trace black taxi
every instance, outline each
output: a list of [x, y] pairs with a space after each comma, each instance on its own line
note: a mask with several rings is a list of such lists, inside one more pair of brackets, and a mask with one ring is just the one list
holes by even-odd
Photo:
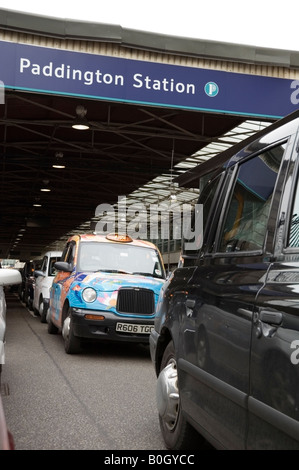
[[253, 138], [243, 142], [243, 147], [225, 153], [213, 171], [208, 165], [202, 164], [201, 176], [208, 180], [199, 197], [198, 204], [203, 206], [203, 235], [199, 248], [190, 252], [182, 250], [182, 262], [163, 286], [158, 302], [154, 329], [150, 336], [151, 356], [157, 376], [157, 408], [161, 430], [168, 449], [199, 448], [207, 442], [218, 449], [299, 449], [299, 183], [299, 111], [271, 125]]

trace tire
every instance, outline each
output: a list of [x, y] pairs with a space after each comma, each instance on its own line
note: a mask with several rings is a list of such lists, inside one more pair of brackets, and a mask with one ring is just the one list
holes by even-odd
[[177, 450], [194, 449], [198, 449], [204, 446], [206, 442], [186, 420], [181, 410], [180, 401], [180, 393], [179, 389], [176, 363], [174, 345], [172, 340], [166, 348], [164, 352], [161, 364], [160, 371], [157, 382], [157, 402], [159, 413], [159, 420], [161, 430], [167, 449]]
[[46, 310], [45, 305], [42, 299], [39, 306], [39, 310], [40, 318], [41, 323], [46, 323], [47, 309]]
[[28, 297], [27, 304], [28, 309], [31, 311], [33, 311], [33, 302], [32, 298]]
[[47, 330], [49, 334], [56, 334], [58, 333], [58, 329], [52, 322], [50, 318], [48, 322], [48, 326]]
[[25, 293], [24, 289], [22, 289], [19, 297], [20, 297], [21, 302], [25, 303]]
[[81, 342], [79, 338], [74, 335], [72, 319], [71, 314], [71, 310], [69, 307], [67, 314], [66, 318], [65, 318], [63, 323], [62, 334], [64, 341], [65, 352], [68, 354], [76, 354], [80, 352], [81, 350]]
[[40, 313], [38, 309], [34, 307], [32, 307], [33, 312], [35, 315], [36, 316], [40, 316]]

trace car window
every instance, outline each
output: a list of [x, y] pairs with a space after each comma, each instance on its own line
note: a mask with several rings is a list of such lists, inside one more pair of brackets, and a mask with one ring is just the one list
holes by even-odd
[[77, 263], [77, 270], [82, 271], [95, 271], [118, 272], [123, 272], [135, 274], [137, 273], [160, 278], [164, 278], [164, 272], [157, 251], [151, 248], [132, 246], [126, 244], [112, 243], [86, 242], [81, 242]]
[[[202, 231], [199, 236], [195, 239], [195, 243], [193, 243], [197, 246], [193, 249], [186, 249], [187, 243], [186, 245], [187, 240], [193, 240], [196, 233], [195, 228], [195, 212], [193, 215], [191, 226], [191, 232], [189, 238], [186, 237], [183, 241], [182, 253], [185, 258], [189, 257], [193, 260], [197, 257], [203, 241], [203, 235], [205, 231], [208, 226], [208, 218], [211, 213], [212, 206], [215, 201], [215, 196], [219, 187], [223, 174], [223, 172], [213, 178], [204, 185], [197, 202], [197, 205], [202, 207]], [[188, 263], [187, 259], [184, 263], [185, 267]]]
[[62, 253], [61, 260], [66, 262], [72, 264], [74, 260], [75, 249], [76, 245], [74, 241], [72, 241], [67, 243]]
[[291, 214], [291, 218], [288, 236], [288, 239], [287, 246], [291, 248], [295, 248], [299, 247], [299, 190], [298, 177], [297, 175], [297, 180], [294, 200], [293, 203]]
[[67, 253], [65, 259], [69, 264], [72, 264], [74, 261], [75, 257], [76, 243], [73, 241], [69, 244]]
[[261, 250], [263, 247], [271, 201], [278, 173], [285, 149], [285, 144], [282, 144], [256, 156], [240, 165], [231, 198], [226, 215], [220, 239], [220, 252], [227, 252]]
[[207, 184], [204, 188], [199, 198], [198, 203], [198, 204], [202, 204], [203, 208], [203, 224], [204, 230], [206, 226], [207, 228], [207, 222], [210, 211], [214, 198], [217, 189], [222, 175], [222, 173], [221, 173]]
[[46, 255], [43, 259], [41, 267], [41, 271], [46, 272], [47, 268], [48, 261], [48, 257]]
[[56, 276], [57, 272], [58, 272], [54, 265], [56, 262], [60, 260], [60, 257], [58, 257], [54, 256], [56, 257], [51, 257], [49, 261], [49, 266], [48, 275], [51, 276]]

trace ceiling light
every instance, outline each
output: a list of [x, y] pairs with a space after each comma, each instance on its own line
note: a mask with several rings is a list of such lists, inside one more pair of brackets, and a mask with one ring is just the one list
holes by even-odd
[[72, 125], [72, 128], [79, 130], [86, 130], [90, 127], [88, 122], [85, 116], [86, 116], [87, 111], [85, 107], [81, 105], [80, 105], [76, 107], [76, 112], [77, 116], [74, 121]]
[[60, 169], [64, 169], [65, 167], [65, 165], [63, 165], [55, 163], [55, 164], [52, 165], [53, 168]]
[[65, 166], [61, 161], [61, 160], [63, 157], [63, 153], [61, 152], [57, 152], [55, 153], [56, 161], [56, 162], [52, 164], [53, 169], [54, 168], [61, 169], [65, 168]]
[[48, 185], [49, 184], [49, 180], [43, 180], [43, 185], [41, 189], [40, 190], [40, 191], [45, 192], [50, 192], [51, 190]]

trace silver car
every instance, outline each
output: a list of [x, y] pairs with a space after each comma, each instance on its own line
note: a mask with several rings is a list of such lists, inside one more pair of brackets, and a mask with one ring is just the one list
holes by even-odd
[[20, 284], [22, 279], [21, 278], [21, 273], [16, 269], [0, 268], [0, 383], [1, 381], [1, 374], [2, 366], [5, 362], [5, 343], [6, 321], [6, 304], [5, 295], [3, 287], [13, 285]]

